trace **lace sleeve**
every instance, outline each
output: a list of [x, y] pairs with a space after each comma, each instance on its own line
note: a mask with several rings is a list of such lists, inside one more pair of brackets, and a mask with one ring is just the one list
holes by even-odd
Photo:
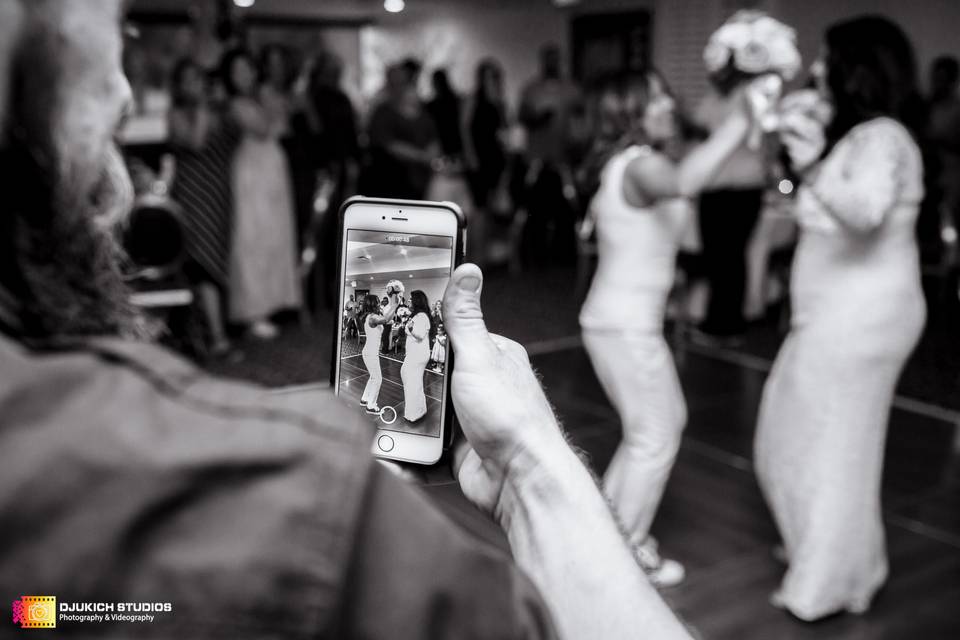
[[840, 141], [823, 163], [817, 175], [808, 188], [809, 194], [840, 226], [863, 233], [871, 231], [883, 223], [888, 214], [902, 199], [904, 186], [914, 180], [906, 173], [915, 169], [908, 161], [908, 145], [912, 143], [900, 126], [890, 120], [877, 120], [856, 128]]

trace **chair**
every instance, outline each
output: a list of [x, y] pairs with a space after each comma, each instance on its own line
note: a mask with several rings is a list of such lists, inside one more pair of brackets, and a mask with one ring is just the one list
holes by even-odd
[[166, 325], [171, 346], [189, 355], [202, 359], [206, 357], [209, 330], [194, 309], [195, 295], [183, 271], [186, 254], [186, 242], [181, 209], [168, 195], [165, 182], [158, 181], [150, 191], [138, 197], [122, 230], [123, 244], [129, 260], [125, 270], [124, 278], [133, 291], [129, 301]]

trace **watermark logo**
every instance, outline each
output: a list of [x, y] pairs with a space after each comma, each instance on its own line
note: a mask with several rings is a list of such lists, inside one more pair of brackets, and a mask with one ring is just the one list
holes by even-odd
[[13, 623], [19, 623], [22, 629], [33, 628], [55, 628], [57, 619], [56, 596], [32, 596], [22, 595], [19, 601], [13, 601], [12, 605], [13, 611]]

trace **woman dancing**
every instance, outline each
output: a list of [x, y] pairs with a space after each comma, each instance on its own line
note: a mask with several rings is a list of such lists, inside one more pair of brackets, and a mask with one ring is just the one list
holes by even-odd
[[658, 73], [630, 77], [602, 92], [599, 103], [609, 121], [600, 123], [611, 142], [607, 147], [599, 188], [590, 204], [590, 216], [595, 220], [599, 257], [598, 268], [580, 316], [584, 344], [600, 381], [623, 422], [623, 439], [604, 477], [604, 487], [629, 534], [642, 564], [654, 585], [669, 586], [681, 582], [685, 571], [679, 563], [659, 558], [655, 542], [648, 533], [677, 453], [686, 419], [686, 405], [662, 327], [667, 299], [673, 284], [679, 238], [686, 219], [674, 205], [677, 198], [695, 196], [741, 144], [752, 126], [742, 89], [738, 106], [704, 143], [692, 149], [680, 163], [677, 158], [678, 127], [674, 100]]
[[420, 290], [415, 290], [410, 293], [411, 305], [411, 317], [405, 329], [407, 335], [405, 355], [401, 371], [404, 394], [404, 418], [410, 422], [415, 422], [423, 417], [427, 411], [423, 382], [425, 371], [431, 352], [431, 345], [434, 335], [434, 328], [430, 312], [430, 305], [426, 294]]
[[389, 303], [381, 313], [380, 301], [375, 294], [368, 294], [363, 298], [362, 323], [365, 329], [366, 339], [361, 353], [364, 364], [370, 375], [361, 398], [361, 403], [369, 414], [380, 414], [378, 399], [383, 379], [381, 370], [379, 353], [381, 337], [385, 326], [390, 326], [399, 303], [399, 295], [392, 291], [389, 295]]
[[889, 573], [880, 506], [880, 486], [887, 421], [897, 380], [922, 331], [926, 315], [914, 229], [923, 190], [921, 154], [904, 124], [915, 96], [914, 56], [907, 38], [896, 25], [880, 17], [865, 17], [835, 25], [827, 31], [824, 58], [813, 67], [820, 97], [833, 109], [791, 108], [789, 96], [781, 108], [781, 135], [796, 170], [803, 174], [804, 184], [797, 194], [796, 211], [801, 231], [791, 276], [792, 318], [790, 331], [764, 389], [755, 444], [756, 469], [761, 486], [783, 537], [788, 570], [772, 601], [807, 621], [841, 611], [864, 612]]

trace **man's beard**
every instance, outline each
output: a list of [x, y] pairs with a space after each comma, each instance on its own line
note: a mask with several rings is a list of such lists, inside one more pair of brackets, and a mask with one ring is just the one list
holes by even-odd
[[44, 339], [102, 335], [143, 336], [141, 318], [129, 301], [129, 292], [119, 271], [123, 253], [115, 235], [116, 222], [129, 211], [132, 200], [130, 179], [118, 150], [111, 145], [98, 162], [77, 162], [65, 157], [68, 148], [54, 144], [51, 136], [34, 137], [27, 141], [25, 130], [13, 128], [0, 154], [0, 178], [6, 185], [0, 224], [0, 282], [20, 304], [16, 312], [20, 325], [17, 329], [23, 337]]

